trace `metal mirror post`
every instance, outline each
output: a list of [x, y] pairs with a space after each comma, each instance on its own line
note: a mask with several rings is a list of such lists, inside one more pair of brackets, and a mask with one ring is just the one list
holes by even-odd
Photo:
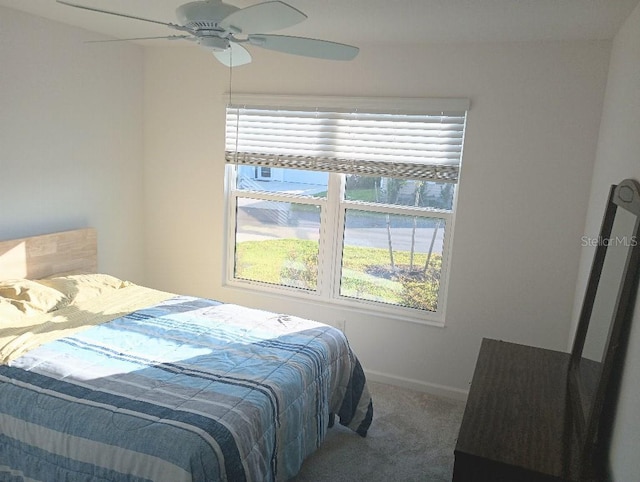
[[[627, 179], [611, 189], [603, 220], [600, 234], [597, 239], [582, 239], [586, 243], [595, 246], [596, 250], [573, 346], [568, 379], [568, 389], [574, 415], [576, 433], [582, 449], [582, 461], [588, 461], [593, 457], [600, 433], [600, 422], [605, 400], [612, 387], [612, 370], [620, 353], [621, 336], [631, 319], [640, 266], [640, 183]], [[590, 474], [583, 474], [586, 480]]]

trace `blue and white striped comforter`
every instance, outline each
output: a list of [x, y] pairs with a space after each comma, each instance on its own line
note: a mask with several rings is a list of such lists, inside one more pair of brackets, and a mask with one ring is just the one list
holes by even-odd
[[75, 481], [252, 481], [285, 480], [298, 473], [303, 460], [321, 444], [332, 415], [364, 437], [372, 419], [372, 407], [363, 372], [341, 331], [316, 322], [197, 298], [178, 297], [41, 346], [0, 368], [0, 480]]

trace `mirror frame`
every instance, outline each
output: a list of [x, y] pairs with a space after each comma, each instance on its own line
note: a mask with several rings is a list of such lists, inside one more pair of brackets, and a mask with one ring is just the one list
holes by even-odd
[[[632, 179], [626, 179], [619, 184], [611, 186], [587, 286], [579, 319], [570, 359], [568, 378], [568, 391], [571, 402], [576, 433], [583, 461], [590, 461], [594, 455], [600, 433], [600, 423], [606, 396], [613, 388], [612, 369], [621, 350], [622, 335], [631, 319], [640, 269], [640, 184]], [[588, 332], [592, 312], [609, 242], [603, 242], [610, 239], [615, 217], [618, 209], [625, 209], [636, 216], [625, 264], [615, 300], [614, 311], [609, 321], [609, 328], [599, 378], [596, 383], [590, 406], [590, 413], [585, 413], [583, 402], [588, 395], [581, 377], [582, 354]]]

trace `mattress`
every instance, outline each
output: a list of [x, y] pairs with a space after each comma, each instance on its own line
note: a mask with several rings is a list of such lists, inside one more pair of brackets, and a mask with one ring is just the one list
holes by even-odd
[[[82, 309], [82, 303], [33, 316], [34, 328], [23, 324], [2, 341], [15, 349], [0, 367], [0, 480], [79, 481], [272, 481], [289, 479], [299, 471], [304, 460], [320, 446], [334, 418], [364, 437], [372, 421], [373, 408], [364, 373], [344, 334], [333, 327], [310, 320], [199, 298], [154, 292], [156, 302], [132, 309], [118, 308], [112, 292], [107, 295], [110, 308], [101, 309], [92, 299], [91, 311]], [[116, 291], [138, 290], [135, 284]], [[90, 323], [78, 323], [84, 312]], [[0, 330], [9, 331], [4, 321]]]

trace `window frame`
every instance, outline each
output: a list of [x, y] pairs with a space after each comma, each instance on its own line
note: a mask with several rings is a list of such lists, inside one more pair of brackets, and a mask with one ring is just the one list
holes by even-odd
[[350, 209], [375, 213], [409, 216], [413, 214], [425, 218], [435, 218], [445, 220], [446, 228], [442, 246], [441, 275], [438, 296], [437, 306], [442, 307], [435, 312], [402, 306], [352, 298], [340, 294], [340, 288], [342, 259], [344, 252], [344, 242], [341, 250], [336, 246], [334, 252], [338, 255], [333, 267], [337, 271], [333, 279], [332, 299], [339, 299], [366, 303], [376, 309], [388, 306], [393, 310], [408, 310], [405, 315], [420, 314], [432, 321], [443, 322], [446, 304], [445, 289], [448, 283], [449, 262], [451, 246], [449, 242], [451, 238], [450, 233], [453, 211], [424, 208], [416, 208], [412, 206], [394, 206], [358, 201], [343, 200], [339, 204], [339, 216], [338, 233], [345, 233], [346, 211]]
[[[225, 166], [225, 200], [226, 204], [225, 227], [224, 286], [266, 294], [330, 305], [368, 315], [383, 315], [388, 318], [443, 327], [445, 321], [451, 266], [451, 252], [459, 189], [459, 179], [454, 192], [451, 210], [405, 206], [398, 206], [345, 199], [344, 192], [346, 174], [329, 172], [326, 198], [284, 193], [236, 189], [238, 166], [230, 163]], [[413, 212], [423, 217], [442, 218], [446, 224], [442, 248], [442, 267], [438, 295], [437, 312], [348, 297], [340, 295], [340, 286], [344, 243], [339, 241], [343, 238], [347, 208], [379, 213], [409, 215]], [[237, 278], [235, 276], [236, 246], [236, 209], [238, 197], [315, 205], [320, 206], [320, 232], [318, 252], [318, 275], [316, 291]], [[468, 99], [385, 99], [290, 96], [258, 96], [246, 94], [239, 100], [234, 96], [234, 104], [245, 102], [264, 106], [285, 105], [292, 107], [327, 106], [356, 108], [366, 106], [406, 113], [420, 113], [438, 108], [448, 110], [462, 106], [468, 112], [469, 104]], [[336, 230], [332, 235], [325, 231], [332, 229]], [[462, 144], [464, 150], [464, 132]]]

